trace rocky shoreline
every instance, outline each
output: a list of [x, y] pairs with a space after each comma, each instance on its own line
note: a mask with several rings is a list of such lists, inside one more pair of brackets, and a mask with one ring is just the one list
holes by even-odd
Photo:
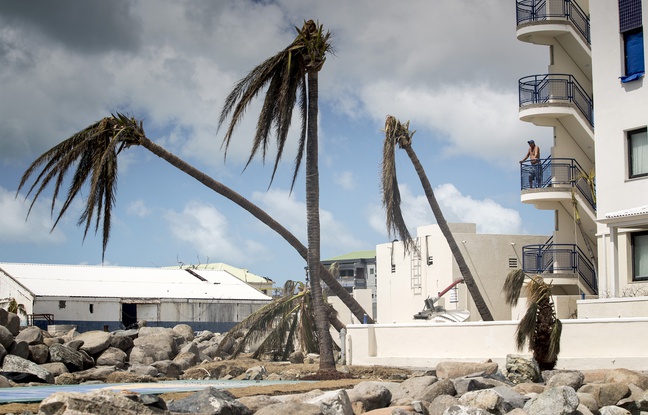
[[[37, 405], [0, 405], [0, 413], [57, 415], [68, 414], [236, 414], [249, 415], [332, 414], [349, 415], [365, 413], [369, 415], [395, 414], [466, 415], [507, 414], [550, 415], [555, 414], [648, 415], [648, 377], [646, 373], [623, 368], [580, 371], [540, 371], [534, 361], [528, 357], [511, 355], [503, 368], [492, 362], [444, 362], [428, 370], [415, 370], [404, 368], [353, 366], [338, 366], [339, 371], [348, 375], [349, 379], [267, 388], [262, 386], [227, 390], [208, 387], [202, 391], [168, 395], [142, 395], [128, 390], [116, 391], [103, 389], [88, 393], [56, 392]], [[17, 316], [0, 309], [0, 387], [27, 387], [48, 384], [65, 385], [91, 383], [128, 383], [183, 379], [192, 380], [298, 380], [318, 370], [317, 355], [292, 354], [290, 362], [269, 362], [250, 359], [224, 360], [233, 344], [218, 348], [223, 336], [217, 333], [203, 332], [196, 336], [189, 325], [178, 325], [173, 328], [146, 327], [109, 333], [101, 331], [79, 333], [75, 330], [51, 333], [34, 327], [20, 329]]]

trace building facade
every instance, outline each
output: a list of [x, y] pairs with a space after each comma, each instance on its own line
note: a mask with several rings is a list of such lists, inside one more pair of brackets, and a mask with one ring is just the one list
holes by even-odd
[[[405, 252], [403, 241], [395, 241], [377, 246], [376, 257], [378, 274], [377, 297], [377, 322], [382, 324], [414, 322], [416, 314], [424, 310], [426, 299], [438, 297], [440, 292], [448, 290], [435, 304], [449, 311], [465, 310], [470, 312], [469, 322], [480, 320], [480, 316], [465, 285], [461, 283], [453, 286], [462, 276], [451, 252], [449, 246], [437, 224], [418, 227], [415, 240], [417, 251]], [[502, 289], [507, 274], [512, 270], [520, 267], [523, 257], [523, 246], [540, 244], [547, 240], [548, 236], [489, 234], [478, 234], [474, 223], [450, 223], [450, 228], [485, 300], [488, 307], [496, 320], [511, 320], [511, 308], [505, 304]]]
[[648, 7], [647, 0], [590, 1], [586, 0], [517, 0], [517, 39], [549, 49], [549, 65], [545, 73], [523, 77], [519, 82], [520, 119], [539, 126], [553, 128], [554, 141], [548, 155], [535, 165], [525, 161], [521, 166], [521, 201], [555, 212], [555, 229], [551, 240], [537, 246], [525, 247], [523, 267], [527, 273], [540, 274], [553, 280], [555, 294], [587, 298], [647, 295], [648, 269], [648, 140], [645, 133], [648, 120], [648, 88], [644, 79], [646, 42], [643, 35]]

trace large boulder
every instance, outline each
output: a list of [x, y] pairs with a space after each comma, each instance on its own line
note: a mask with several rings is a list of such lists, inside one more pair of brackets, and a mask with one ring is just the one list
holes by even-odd
[[84, 356], [78, 351], [76, 351], [62, 344], [57, 343], [50, 346], [49, 350], [50, 360], [52, 362], [59, 362], [64, 363], [69, 370], [73, 372], [76, 371], [83, 370], [84, 366]]
[[9, 354], [21, 357], [22, 358], [27, 359], [29, 358], [29, 354], [30, 352], [28, 343], [27, 343], [23, 341], [15, 341], [8, 350], [7, 350]]
[[436, 367], [436, 376], [441, 379], [453, 379], [469, 375], [488, 375], [496, 373], [498, 370], [498, 364], [493, 362], [480, 363], [478, 362], [440, 362]]
[[41, 402], [38, 414], [43, 415], [76, 414], [99, 415], [111, 415], [115, 414], [128, 415], [145, 415], [162, 414], [166, 412], [162, 409], [146, 406], [141, 400], [130, 395], [127, 396], [118, 392], [106, 390], [100, 390], [87, 393], [69, 392], [59, 392], [51, 395]]
[[14, 336], [10, 331], [9, 329], [4, 326], [0, 326], [0, 345], [4, 347], [5, 349], [9, 349], [11, 345], [14, 341]]
[[96, 362], [97, 365], [114, 366], [120, 369], [125, 368], [127, 360], [127, 354], [122, 350], [114, 347], [110, 347], [104, 351], [97, 357]]
[[538, 364], [534, 358], [520, 355], [509, 354], [506, 358], [506, 362], [505, 366], [507, 378], [512, 382], [516, 383], [535, 382], [540, 382], [542, 378], [540, 369]]
[[15, 338], [16, 341], [25, 341], [28, 345], [43, 344], [43, 335], [41, 329], [37, 327], [33, 326], [32, 327], [28, 327], [22, 330]]
[[355, 413], [367, 412], [374, 409], [381, 408], [389, 406], [392, 398], [392, 394], [388, 387], [379, 382], [368, 381], [357, 384], [348, 392], [348, 396], [352, 404]]
[[101, 353], [110, 347], [111, 343], [111, 334], [107, 332], [96, 330], [90, 331], [79, 334], [74, 340], [79, 341], [83, 341], [83, 345], [80, 346], [80, 350], [84, 351], [90, 355], [97, 355]]
[[558, 386], [560, 387], [549, 388], [542, 393], [530, 399], [525, 405], [523, 409], [530, 415], [545, 415], [549, 414], [556, 415], [573, 415], [579, 405], [579, 401], [576, 392], [571, 388], [567, 386]]
[[172, 401], [167, 405], [170, 412], [189, 413], [216, 414], [245, 415], [251, 415], [252, 411], [237, 400], [229, 391], [209, 387], [184, 398]]
[[174, 326], [172, 330], [179, 335], [183, 337], [186, 342], [191, 342], [194, 338], [194, 332], [190, 325], [184, 324], [179, 324], [175, 326]]
[[29, 354], [28, 359], [38, 364], [43, 364], [47, 362], [49, 358], [49, 347], [44, 344], [38, 344], [29, 346]]
[[54, 376], [48, 371], [37, 364], [26, 359], [13, 355], [7, 355], [4, 359], [2, 367], [2, 372], [16, 372], [34, 375], [43, 381], [49, 383], [54, 383]]
[[10, 312], [8, 312], [7, 316], [7, 320], [6, 327], [10, 332], [13, 336], [17, 336], [19, 334], [20, 330], [20, 318], [17, 314]]
[[[177, 344], [171, 331], [167, 329], [167, 331], [160, 331], [141, 336], [134, 340], [134, 347], [130, 350], [129, 360], [131, 364], [140, 364], [149, 365], [157, 361], [164, 360], [171, 360], [177, 355]], [[140, 331], [144, 329], [152, 329], [144, 326]]]
[[578, 391], [578, 392], [591, 394], [597, 401], [600, 407], [612, 405], [616, 405], [617, 402], [630, 395], [630, 390], [627, 384], [621, 383], [594, 383], [582, 386]]

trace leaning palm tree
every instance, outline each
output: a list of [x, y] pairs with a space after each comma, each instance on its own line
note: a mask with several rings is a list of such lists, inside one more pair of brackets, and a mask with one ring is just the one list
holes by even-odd
[[[540, 276], [528, 276], [529, 280], [526, 285], [527, 309], [516, 330], [516, 346], [521, 351], [528, 342], [529, 350], [533, 350], [533, 355], [541, 370], [550, 370], [555, 367], [560, 349], [560, 340], [562, 329], [562, 323], [556, 316], [555, 310], [551, 294], [551, 284], [547, 284]], [[510, 271], [505, 281], [503, 289], [506, 303], [512, 306], [517, 305], [527, 275], [520, 269]]]
[[[255, 312], [228, 331], [225, 336], [219, 344], [217, 353], [228, 352], [221, 349], [220, 345], [230, 345], [236, 339], [235, 345], [231, 351], [231, 358], [235, 358], [251, 346], [257, 345], [252, 357], [257, 359], [269, 354], [275, 360], [285, 361], [293, 351], [299, 350], [305, 353], [314, 353], [318, 351], [318, 343], [314, 317], [311, 292], [303, 283], [289, 280], [284, 285], [282, 297], [275, 300]], [[334, 326], [341, 324], [334, 311], [329, 315]], [[329, 305], [326, 310], [332, 309]]]
[[[210, 177], [153, 142], [145, 134], [142, 122], [118, 113], [91, 125], [50, 149], [35, 160], [23, 174], [16, 195], [27, 185], [32, 176], [36, 175], [27, 193], [27, 198], [33, 193], [33, 200], [30, 205], [28, 215], [40, 195], [50, 184], [54, 184], [51, 210], [54, 214], [58, 194], [68, 173], [73, 172], [71, 184], [67, 189], [67, 194], [52, 228], [53, 230], [83, 188], [89, 188], [89, 194], [85, 201], [86, 207], [78, 221], [85, 225], [84, 239], [94, 220], [95, 232], [100, 230], [103, 236], [103, 258], [110, 237], [112, 210], [116, 200], [118, 154], [132, 146], [140, 146], [145, 148], [214, 191], [240, 206], [280, 235], [306, 260], [308, 250], [296, 237], [259, 207], [230, 188]], [[340, 286], [340, 298], [352, 311], [357, 318], [362, 318], [365, 312], [355, 299]], [[328, 273], [326, 268], [321, 264], [323, 278], [329, 286], [340, 283]]]
[[231, 114], [231, 120], [224, 136], [223, 143], [226, 155], [235, 128], [239, 123], [249, 105], [265, 90], [265, 99], [258, 119], [251, 152], [248, 161], [248, 165], [259, 151], [264, 161], [273, 131], [277, 148], [270, 184], [273, 180], [284, 150], [294, 110], [296, 105], [302, 120], [297, 153], [295, 158], [291, 189], [293, 188], [305, 153], [306, 169], [306, 195], [308, 250], [308, 266], [320, 351], [320, 372], [335, 371], [335, 364], [320, 280], [320, 232], [319, 199], [318, 138], [318, 75], [324, 64], [327, 52], [331, 52], [330, 32], [324, 32], [323, 27], [309, 19], [300, 29], [296, 27], [297, 35], [291, 44], [253, 69], [237, 83], [226, 99], [219, 121], [219, 128]]
[[396, 172], [395, 157], [395, 146], [405, 149], [418, 175], [431, 208], [434, 214], [437, 223], [448, 244], [458, 266], [465, 283], [483, 321], [492, 321], [493, 317], [484, 300], [479, 289], [446, 221], [422, 166], [412, 147], [412, 137], [415, 131], [409, 131], [409, 122], [403, 124], [393, 116], [388, 115], [385, 124], [385, 138], [383, 150], [382, 173], [382, 199], [387, 218], [387, 227], [389, 234], [398, 236], [403, 242], [406, 250], [415, 249], [412, 238], [408, 230], [402, 215], [400, 194]]

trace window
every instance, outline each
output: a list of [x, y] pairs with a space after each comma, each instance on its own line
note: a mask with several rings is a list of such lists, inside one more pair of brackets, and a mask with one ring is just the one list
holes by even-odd
[[644, 176], [648, 175], [648, 136], [646, 127], [641, 129], [627, 132], [628, 146], [628, 155], [629, 159], [628, 163], [629, 167], [629, 177], [632, 178]]
[[633, 281], [639, 281], [648, 280], [648, 232], [640, 232], [638, 233], [633, 233], [631, 239], [632, 260], [633, 266]]
[[645, 74], [645, 68], [643, 38], [642, 15], [641, 0], [619, 0], [619, 20], [620, 32], [623, 38], [625, 71], [620, 80], [624, 83], [629, 82], [640, 78]]

